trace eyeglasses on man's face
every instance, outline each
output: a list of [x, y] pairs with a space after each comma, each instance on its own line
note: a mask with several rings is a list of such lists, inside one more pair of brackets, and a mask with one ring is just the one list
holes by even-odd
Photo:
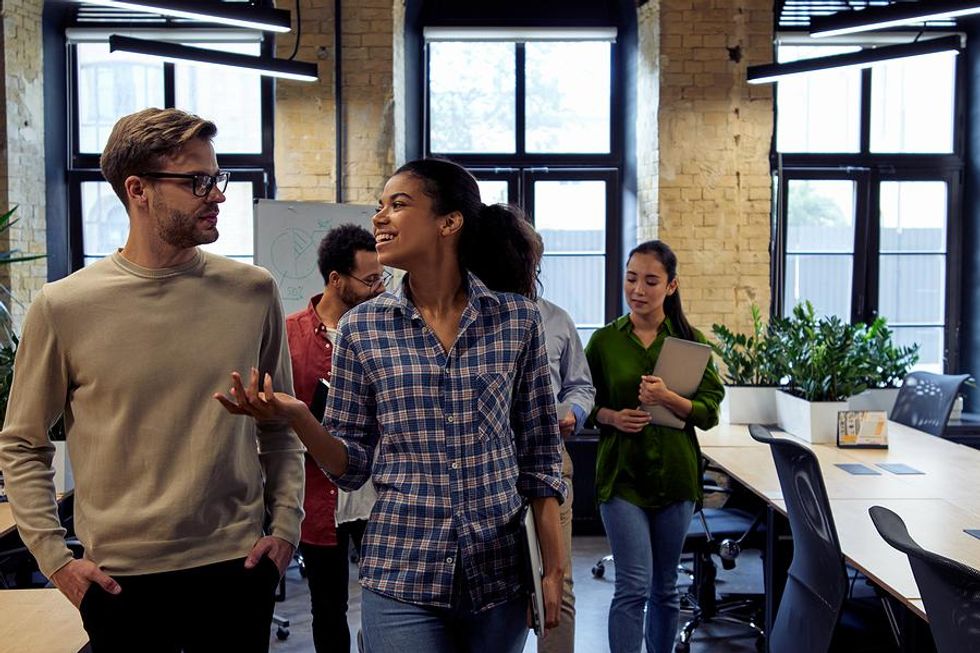
[[160, 179], [187, 179], [192, 181], [192, 193], [198, 197], [207, 197], [210, 193], [212, 189], [216, 188], [220, 193], [224, 193], [230, 178], [230, 173], [226, 171], [220, 171], [217, 175], [182, 173], [160, 172], [141, 172], [139, 176]]
[[360, 282], [371, 289], [374, 290], [387, 287], [393, 277], [392, 273], [386, 270], [380, 275], [371, 275], [364, 279], [358, 277], [351, 274], [346, 275]]

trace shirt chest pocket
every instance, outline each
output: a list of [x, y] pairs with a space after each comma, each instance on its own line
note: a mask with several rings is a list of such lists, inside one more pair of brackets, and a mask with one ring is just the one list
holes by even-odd
[[477, 404], [479, 431], [480, 437], [485, 440], [489, 440], [503, 436], [511, 437], [510, 415], [511, 407], [512, 383], [510, 374], [495, 372], [477, 374], [476, 380]]

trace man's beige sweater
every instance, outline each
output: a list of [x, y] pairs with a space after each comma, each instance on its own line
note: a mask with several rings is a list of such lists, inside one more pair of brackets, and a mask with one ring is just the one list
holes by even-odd
[[252, 366], [272, 374], [277, 388], [291, 393], [292, 378], [281, 307], [275, 283], [265, 270], [200, 251], [190, 263], [174, 268], [149, 270], [130, 263], [117, 253], [56, 282], [44, 285], [25, 317], [6, 419], [0, 437], [0, 460], [12, 509], [23, 539], [48, 577], [71, 559], [56, 513], [48, 427], [64, 412], [68, 449], [75, 481], [75, 528], [87, 556], [109, 574], [132, 575], [187, 569], [247, 555], [268, 522], [268, 533], [296, 544], [299, 538], [304, 480], [303, 445], [285, 425], [256, 427], [252, 418], [228, 414], [211, 395], [229, 390], [232, 369], [247, 375]]

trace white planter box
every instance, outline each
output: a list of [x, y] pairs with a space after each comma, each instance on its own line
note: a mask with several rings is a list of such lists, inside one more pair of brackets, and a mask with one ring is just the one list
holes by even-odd
[[899, 391], [899, 388], [874, 388], [865, 391], [858, 395], [850, 397], [848, 403], [850, 410], [874, 411], [883, 411], [890, 415]]
[[775, 392], [778, 423], [783, 430], [812, 444], [836, 443], [838, 412], [848, 410], [848, 402], [809, 402], [782, 391]]
[[778, 390], [774, 387], [740, 386], [725, 386], [725, 395], [720, 408], [722, 421], [732, 424], [775, 424], [777, 420], [775, 397]]
[[53, 462], [53, 466], [55, 473], [54, 480], [56, 492], [59, 495], [74, 489], [73, 476], [70, 461], [67, 454], [67, 443], [64, 441], [54, 441], [55, 451]]

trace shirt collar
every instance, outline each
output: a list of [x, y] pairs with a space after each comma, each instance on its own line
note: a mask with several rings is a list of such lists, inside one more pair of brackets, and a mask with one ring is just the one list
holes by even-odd
[[[407, 291], [409, 279], [409, 275], [405, 274], [400, 285], [392, 291], [387, 291], [372, 301], [385, 308], [400, 310], [403, 314], [411, 317], [417, 315], [417, 309], [409, 298]], [[499, 305], [500, 301], [496, 294], [491, 290], [475, 275], [471, 272], [467, 271], [464, 281], [466, 285], [468, 304], [472, 306], [478, 310], [481, 303], [485, 302], [495, 305]]]
[[[617, 329], [626, 334], [632, 334], [634, 329], [633, 324], [630, 319], [630, 315], [628, 313], [614, 320], [613, 324]], [[678, 336], [669, 316], [665, 316], [664, 322], [662, 326], [665, 329], [668, 336]]]

